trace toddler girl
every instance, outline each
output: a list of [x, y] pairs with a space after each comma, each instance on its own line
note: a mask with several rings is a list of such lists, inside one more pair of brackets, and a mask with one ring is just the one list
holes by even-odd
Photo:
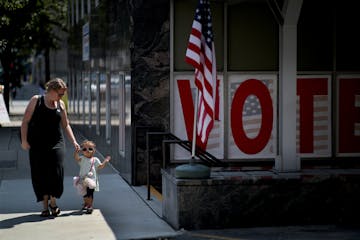
[[86, 140], [81, 144], [82, 155], [78, 155], [80, 150], [74, 152], [74, 157], [80, 166], [79, 176], [81, 180], [86, 182], [87, 180], [92, 181], [96, 185], [91, 187], [87, 186], [86, 189], [86, 193], [83, 197], [84, 202], [82, 210], [84, 210], [87, 214], [91, 214], [93, 210], [93, 206], [94, 190], [99, 191], [99, 186], [97, 174], [97, 170], [104, 168], [111, 158], [107, 156], [102, 163], [97, 157], [94, 157], [96, 144], [92, 141]]

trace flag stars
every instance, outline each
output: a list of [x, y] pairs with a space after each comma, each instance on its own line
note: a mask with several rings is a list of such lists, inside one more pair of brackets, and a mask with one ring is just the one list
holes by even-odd
[[243, 115], [246, 116], [250, 116], [254, 115], [261, 114], [261, 108], [258, 97], [254, 95], [251, 95], [247, 97], [244, 104]]

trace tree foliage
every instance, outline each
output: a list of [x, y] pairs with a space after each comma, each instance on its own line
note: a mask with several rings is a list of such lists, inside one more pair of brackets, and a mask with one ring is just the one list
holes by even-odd
[[0, 1], [0, 58], [3, 75], [4, 87], [5, 85], [4, 94], [5, 102], [8, 110], [9, 87], [11, 83], [16, 83], [17, 71], [23, 68], [20, 65], [24, 62], [23, 59], [27, 59], [31, 54], [37, 54], [48, 53], [50, 49], [54, 49], [58, 48], [60, 40], [58, 34], [59, 30], [62, 31], [66, 30], [67, 1], [49, 0], [7, 0], [5, 1]]

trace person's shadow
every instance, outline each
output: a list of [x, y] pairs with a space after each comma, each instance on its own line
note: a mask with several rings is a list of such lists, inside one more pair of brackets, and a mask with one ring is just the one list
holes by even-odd
[[37, 214], [31, 214], [29, 215], [21, 216], [13, 218], [7, 219], [0, 221], [0, 229], [11, 228], [12, 228], [17, 225], [24, 223], [35, 222], [39, 222], [49, 219], [40, 216]]
[[[46, 217], [42, 217], [38, 214], [28, 214], [30, 215], [18, 216], [20, 217], [11, 218], [0, 221], [0, 229], [3, 229], [12, 228], [17, 225], [25, 223], [41, 222], [44, 221], [53, 219], [56, 218], [52, 216]], [[82, 212], [77, 210], [72, 212], [61, 214], [57, 217], [64, 217], [78, 215], [82, 215]]]

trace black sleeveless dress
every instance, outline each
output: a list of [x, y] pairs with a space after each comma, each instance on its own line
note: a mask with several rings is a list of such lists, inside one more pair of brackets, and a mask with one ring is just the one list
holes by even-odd
[[63, 192], [63, 188], [64, 172], [63, 168], [64, 150], [64, 142], [63, 133], [61, 127], [61, 107], [59, 106], [55, 109], [51, 109], [45, 106], [44, 100], [44, 96], [41, 96], [38, 100], [32, 117], [29, 123], [28, 132], [28, 141], [30, 145], [29, 155], [33, 188], [38, 202], [43, 200], [43, 196], [47, 195], [60, 198]]

